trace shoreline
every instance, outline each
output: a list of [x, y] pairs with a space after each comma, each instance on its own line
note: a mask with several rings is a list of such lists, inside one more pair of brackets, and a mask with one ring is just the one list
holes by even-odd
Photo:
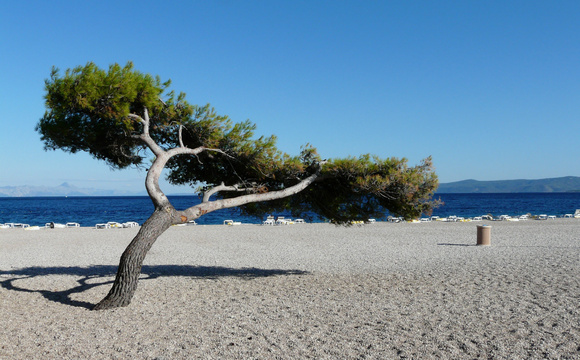
[[[491, 223], [537, 221], [541, 222], [546, 221], [562, 221], [580, 220], [580, 217], [574, 217], [573, 213], [560, 216], [539, 214], [541, 215], [531, 215], [525, 219], [521, 219], [522, 216], [509, 216], [505, 219], [500, 219], [507, 215], [502, 215], [492, 219], [483, 218], [479, 217], [466, 217], [450, 216], [441, 218], [440, 216], [425, 217], [418, 219], [405, 221], [401, 218], [392, 218], [401, 220], [396, 223], [431, 223], [444, 222], [453, 223], [460, 222], [477, 224], [491, 222]], [[96, 224], [93, 226], [84, 226], [77, 223], [66, 223], [68, 224], [77, 224], [73, 226], [68, 226], [56, 223], [57, 228], [50, 228], [47, 223], [43, 226], [11, 222], [13, 223], [0, 223], [0, 225], [7, 225], [7, 227], [0, 227], [0, 232], [4, 230], [50, 230], [73, 229], [77, 228], [92, 229], [108, 230], [110, 228], [98, 227], [105, 224]], [[186, 224], [172, 225], [172, 227], [211, 226], [237, 226], [241, 225], [246, 226], [283, 226], [278, 224], [274, 225], [270, 225], [261, 223], [251, 223], [237, 223], [233, 225], [223, 224]], [[367, 225], [371, 226], [376, 223], [384, 223], [395, 222], [388, 219], [376, 221], [373, 219], [364, 223], [358, 222], [353, 223], [352, 226]], [[309, 225], [334, 225], [328, 222], [319, 221], [317, 222], [305, 222], [298, 224], [291, 223], [296, 226]], [[131, 226], [112, 226], [110, 230], [135, 227], [139, 227], [142, 225], [134, 222], [127, 222], [135, 224]], [[547, 218], [539, 219], [540, 216], [544, 216]], [[120, 225], [122, 223], [110, 222]]]
[[[138, 229], [50, 229], [39, 231], [0, 230], [0, 315], [4, 326], [0, 328], [0, 358], [26, 359], [87, 358], [191, 359], [196, 358], [401, 358], [577, 358], [580, 354], [580, 311], [577, 306], [580, 295], [580, 220], [559, 219], [544, 221], [401, 224], [380, 223], [344, 228], [326, 224], [304, 224], [289, 226], [237, 226], [207, 225], [172, 227], [158, 239], [147, 256], [136, 295], [129, 307], [101, 312], [87, 310], [108, 292], [120, 255]], [[476, 224], [491, 224], [491, 246], [476, 246]]]

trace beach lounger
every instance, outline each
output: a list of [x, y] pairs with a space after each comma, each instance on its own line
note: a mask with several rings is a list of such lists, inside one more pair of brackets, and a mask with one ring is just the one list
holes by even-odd
[[235, 222], [232, 220], [224, 220], [223, 224], [226, 225], [232, 226], [235, 225], [241, 225], [241, 222]]
[[59, 228], [66, 228], [66, 226], [67, 225], [58, 223], [50, 222], [45, 224], [45, 228], [52, 228], [50, 229]]
[[266, 220], [261, 224], [265, 225], [275, 225], [275, 220], [274, 216], [268, 216]]
[[276, 220], [275, 224], [278, 225], [286, 225], [288, 224], [287, 221], [284, 216], [279, 216]]

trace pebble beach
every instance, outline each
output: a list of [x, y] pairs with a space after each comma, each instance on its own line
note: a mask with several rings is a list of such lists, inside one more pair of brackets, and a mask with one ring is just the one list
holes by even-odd
[[[65, 228], [28, 231], [21, 229], [0, 229], [0, 359], [441, 359], [578, 359], [580, 355], [580, 219], [558, 219], [546, 221], [442, 223], [379, 223], [347, 227], [319, 224], [279, 226], [242, 225], [234, 226], [219, 225], [172, 227], [159, 238], [146, 257], [137, 293], [128, 307], [104, 311], [89, 310], [107, 294], [115, 275], [119, 257], [138, 229]], [[491, 246], [476, 246], [476, 225], [491, 225]]]

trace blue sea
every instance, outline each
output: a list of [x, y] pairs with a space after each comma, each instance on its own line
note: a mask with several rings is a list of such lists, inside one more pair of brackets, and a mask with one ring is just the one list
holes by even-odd
[[[44, 226], [45, 223], [52, 222], [59, 223], [76, 222], [84, 226], [92, 226], [110, 221], [122, 222], [135, 221], [141, 224], [149, 217], [153, 210], [153, 205], [148, 197], [130, 196], [132, 197], [40, 197], [0, 198], [0, 223], [21, 223]], [[580, 209], [580, 193], [504, 193], [500, 194], [437, 194], [435, 198], [440, 198], [445, 204], [434, 211], [433, 215], [444, 217], [452, 215], [470, 217], [491, 214], [496, 217], [503, 214], [512, 216], [530, 213], [534, 215], [543, 214], [561, 216], [575, 212], [575, 209]], [[260, 223], [262, 219], [244, 217], [235, 209], [226, 209], [207, 214], [195, 221], [199, 224], [222, 224], [226, 218], [247, 223]], [[199, 203], [198, 196], [168, 196], [172, 203], [179, 211]], [[292, 216], [288, 212], [273, 215]]]

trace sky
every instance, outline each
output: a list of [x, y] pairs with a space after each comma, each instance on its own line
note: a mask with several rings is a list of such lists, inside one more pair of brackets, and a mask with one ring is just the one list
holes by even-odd
[[[258, 126], [257, 135], [277, 135], [279, 149], [294, 155], [307, 143], [314, 145], [323, 158], [336, 158], [371, 153], [384, 157], [406, 157], [412, 166], [431, 155], [441, 183], [470, 179], [485, 180], [534, 179], [580, 175], [580, 1], [343, 1], [264, 1], [58, 1], [0, 1], [0, 186], [57, 186], [64, 182], [80, 187], [137, 192], [144, 190], [145, 171], [136, 169], [116, 171], [85, 153], [70, 154], [59, 151], [45, 151], [35, 126], [44, 113], [44, 83], [54, 65], [63, 71], [92, 61], [106, 70], [110, 64], [133, 62], [137, 70], [172, 80], [171, 90], [186, 93], [188, 102], [201, 105], [210, 103], [218, 112], [240, 122], [249, 119]], [[162, 189], [168, 193], [188, 191], [162, 182]]]

